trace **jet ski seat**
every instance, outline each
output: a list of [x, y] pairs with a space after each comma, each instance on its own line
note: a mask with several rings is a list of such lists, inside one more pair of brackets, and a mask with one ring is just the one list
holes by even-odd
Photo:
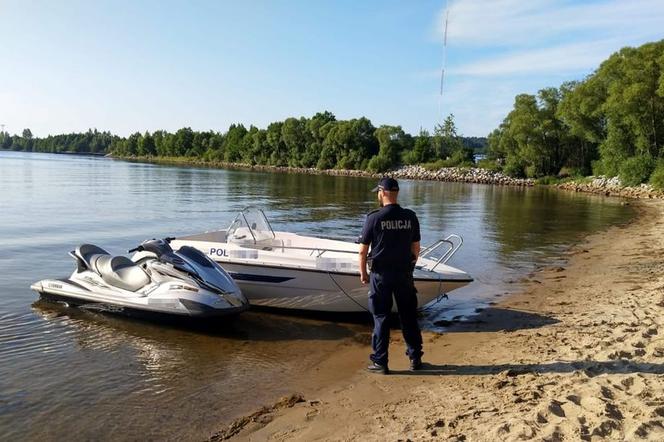
[[94, 266], [104, 281], [114, 286], [130, 291], [136, 291], [148, 284], [150, 279], [143, 269], [128, 258], [124, 256], [98, 255], [93, 261]]
[[75, 249], [75, 254], [83, 261], [87, 268], [94, 271], [91, 258], [96, 255], [110, 255], [110, 253], [103, 249], [95, 245], [91, 244], [82, 244]]
[[89, 269], [98, 273], [106, 283], [119, 288], [130, 291], [136, 291], [148, 284], [151, 280], [142, 268], [126, 257], [122, 256], [112, 256], [105, 250], [97, 246], [90, 244], [83, 244], [77, 248], [76, 253], [85, 263]]

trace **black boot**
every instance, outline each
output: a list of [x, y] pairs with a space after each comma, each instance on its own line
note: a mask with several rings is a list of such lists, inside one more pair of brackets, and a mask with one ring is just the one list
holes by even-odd
[[371, 372], [385, 374], [383, 375], [389, 374], [389, 370], [387, 365], [382, 365], [375, 362], [372, 362], [367, 368], [367, 370]]
[[410, 370], [412, 371], [416, 371], [422, 369], [422, 362], [421, 358], [417, 358], [415, 359], [411, 359], [410, 362]]

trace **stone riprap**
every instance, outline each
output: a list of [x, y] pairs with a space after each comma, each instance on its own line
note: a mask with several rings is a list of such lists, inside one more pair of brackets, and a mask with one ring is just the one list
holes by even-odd
[[215, 161], [204, 161], [197, 159], [186, 158], [152, 157], [117, 157], [125, 160], [166, 164], [176, 164], [191, 165], [207, 167], [272, 172], [314, 174], [338, 176], [352, 176], [377, 178], [385, 176], [389, 176], [400, 179], [424, 180], [502, 185], [521, 186], [533, 186], [536, 182], [532, 179], [512, 178], [500, 172], [479, 168], [450, 167], [430, 170], [418, 165], [404, 166], [382, 173], [373, 173], [361, 170], [337, 169], [319, 170], [321, 169], [281, 166], [259, 165], [253, 165]]
[[387, 176], [399, 179], [426, 180], [501, 185], [524, 186], [533, 186], [536, 182], [532, 179], [522, 179], [510, 177], [498, 172], [480, 168], [468, 168], [452, 167], [429, 170], [421, 166], [405, 166], [382, 173], [375, 173], [359, 170], [335, 169], [320, 170], [315, 168], [301, 168], [257, 165], [249, 166], [242, 164], [224, 164], [224, 167], [245, 169], [261, 171], [271, 171], [292, 173], [321, 174], [337, 176], [356, 176], [377, 178]]
[[439, 181], [520, 186], [533, 186], [536, 182], [531, 179], [522, 179], [510, 177], [498, 172], [480, 168], [468, 168], [452, 167], [429, 170], [421, 166], [405, 166], [382, 173], [375, 173], [359, 170], [335, 169], [320, 170], [315, 168], [304, 168], [269, 166], [256, 165], [250, 166], [239, 164], [227, 164], [226, 167], [265, 171], [270, 171], [313, 174], [323, 174], [337, 176], [357, 176], [378, 178], [385, 176], [389, 176], [399, 179], [426, 180]]
[[452, 167], [433, 170], [429, 170], [421, 166], [404, 166], [385, 174], [396, 178], [420, 180], [428, 180], [472, 183], [519, 186], [533, 186], [536, 182], [532, 179], [526, 179], [514, 178], [507, 176], [500, 172], [479, 168], [468, 168]]
[[623, 186], [619, 177], [594, 176], [580, 181], [573, 181], [562, 183], [557, 185], [558, 188], [571, 191], [600, 194], [608, 196], [617, 196], [630, 198], [643, 199], [664, 198], [664, 193], [655, 189], [650, 184], [643, 184], [633, 187]]

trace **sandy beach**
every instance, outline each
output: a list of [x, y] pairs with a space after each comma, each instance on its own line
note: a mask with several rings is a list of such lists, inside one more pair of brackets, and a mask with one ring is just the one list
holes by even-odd
[[[529, 276], [525, 288], [479, 313], [472, 321], [454, 327], [444, 334], [425, 333], [425, 370], [409, 373], [398, 330], [394, 332], [391, 347], [391, 373], [388, 377], [363, 371], [369, 347], [360, 343], [352, 344], [320, 365], [317, 376], [292, 395], [220, 429], [212, 440], [498, 440], [664, 440], [664, 204], [660, 202], [635, 203], [640, 215], [630, 225], [608, 229], [569, 250], [565, 267], [546, 268]], [[335, 379], [343, 370], [352, 374], [342, 379]]]

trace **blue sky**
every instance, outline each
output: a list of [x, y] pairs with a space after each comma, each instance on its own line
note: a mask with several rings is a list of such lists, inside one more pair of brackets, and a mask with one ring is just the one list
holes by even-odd
[[402, 125], [410, 133], [432, 128], [444, 114], [454, 113], [460, 134], [483, 137], [498, 125], [510, 109], [515, 95], [587, 76], [604, 59], [618, 49], [664, 38], [664, 0], [592, 0], [588, 1], [542, 0], [453, 0], [449, 2], [448, 57], [444, 96], [440, 99], [439, 88], [445, 1], [346, 1], [132, 1], [0, 1], [0, 121], [11, 134], [28, 127], [38, 136], [97, 128], [124, 135], [137, 131], [164, 129], [173, 131], [185, 126], [223, 131], [233, 122], [262, 126], [292, 116], [312, 116], [316, 111], [329, 110], [342, 119], [366, 116], [378, 124]]

